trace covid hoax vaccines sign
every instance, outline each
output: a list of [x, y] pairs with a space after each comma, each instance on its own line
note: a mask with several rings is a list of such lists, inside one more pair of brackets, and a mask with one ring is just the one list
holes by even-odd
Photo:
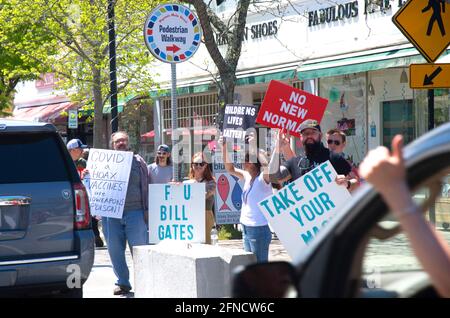
[[351, 197], [350, 193], [345, 187], [337, 185], [335, 181], [337, 174], [330, 162], [331, 161], [327, 161], [293, 182], [284, 187], [275, 194], [265, 199], [259, 203], [261, 210], [283, 244], [292, 259], [296, 259], [308, 246], [314, 239], [320, 230], [340, 209]]
[[90, 149], [89, 157], [87, 163], [87, 168], [89, 172], [90, 182], [89, 181], [90, 192], [89, 203], [90, 201], [91, 214], [100, 216], [116, 218], [122, 218], [123, 211], [128, 185], [129, 178], [133, 156], [132, 152], [117, 151], [98, 149]]
[[184, 184], [149, 184], [149, 240], [150, 244], [155, 244], [165, 240], [173, 240], [197, 243], [205, 243], [205, 183], [186, 183]]
[[311, 94], [278, 81], [272, 80], [270, 83], [257, 117], [256, 122], [268, 127], [275, 128], [286, 129], [291, 135], [300, 137], [300, 124], [307, 119], [312, 119], [316, 120], [320, 123], [329, 100]]

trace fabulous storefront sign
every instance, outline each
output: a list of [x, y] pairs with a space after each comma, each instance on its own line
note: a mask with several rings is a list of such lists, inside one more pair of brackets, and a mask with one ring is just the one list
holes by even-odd
[[[321, 24], [329, 23], [341, 20], [349, 19], [357, 17], [359, 14], [359, 10], [358, 1], [349, 2], [312, 11], [308, 11], [308, 27], [315, 26]], [[364, 0], [364, 15], [371, 14], [378, 12], [386, 13], [386, 11], [392, 8], [390, 2], [393, 2], [393, 0]], [[406, 1], [404, 0], [398, 0], [398, 8], [402, 7]]]

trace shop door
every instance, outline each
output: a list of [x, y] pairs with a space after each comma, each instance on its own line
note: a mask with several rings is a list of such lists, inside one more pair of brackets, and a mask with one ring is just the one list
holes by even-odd
[[403, 135], [405, 144], [411, 142], [415, 137], [415, 118], [412, 100], [400, 100], [396, 101], [387, 101], [382, 103], [383, 146], [390, 147], [392, 138], [397, 134]]

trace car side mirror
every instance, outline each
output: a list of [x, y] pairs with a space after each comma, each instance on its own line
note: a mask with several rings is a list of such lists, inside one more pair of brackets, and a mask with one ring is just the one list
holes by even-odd
[[239, 298], [254, 298], [258, 297], [265, 298], [293, 298], [299, 295], [297, 286], [298, 280], [298, 276], [294, 267], [289, 262], [270, 262], [268, 263], [260, 263], [238, 268], [234, 273], [232, 289], [232, 297]]

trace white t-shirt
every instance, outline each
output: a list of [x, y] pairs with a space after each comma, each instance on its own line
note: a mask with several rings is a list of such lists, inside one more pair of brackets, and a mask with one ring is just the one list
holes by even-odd
[[258, 203], [267, 197], [272, 195], [272, 187], [270, 183], [268, 184], [264, 181], [262, 172], [254, 181], [252, 186], [251, 181], [251, 177], [248, 173], [244, 173], [244, 186], [242, 196], [242, 206], [241, 210], [240, 223], [247, 226], [263, 226], [268, 224], [268, 223], [264, 215], [259, 208]]

